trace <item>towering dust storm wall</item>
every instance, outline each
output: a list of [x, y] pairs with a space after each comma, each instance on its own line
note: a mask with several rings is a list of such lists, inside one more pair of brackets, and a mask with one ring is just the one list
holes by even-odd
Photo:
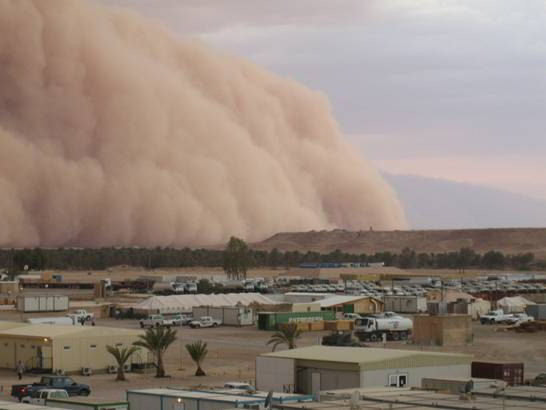
[[292, 81], [277, 77], [243, 60], [216, 54], [194, 40], [180, 41], [156, 25], [131, 13], [111, 10], [77, 0], [0, 0], [0, 246], [24, 246], [189, 245], [218, 243], [235, 234], [254, 241], [279, 231], [331, 228], [398, 228], [404, 226], [404, 216], [396, 197], [374, 169], [344, 142], [325, 98]]

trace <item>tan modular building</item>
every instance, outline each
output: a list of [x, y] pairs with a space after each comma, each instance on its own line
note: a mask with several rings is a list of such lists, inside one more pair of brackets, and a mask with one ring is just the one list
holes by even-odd
[[470, 377], [472, 356], [463, 354], [458, 354], [377, 348], [365, 348], [322, 346], [317, 345], [303, 348], [263, 354], [256, 358], [256, 387], [260, 390], [271, 390], [281, 392], [291, 392], [315, 395], [324, 390], [343, 389], [366, 387], [419, 387], [424, 377]]
[[[130, 346], [143, 331], [135, 330], [94, 326], [35, 324], [8, 322], [0, 322], [0, 368], [14, 369], [20, 359], [28, 370], [55, 371], [61, 370], [67, 373], [80, 372], [84, 367], [96, 372], [105, 371], [109, 365], [115, 365], [114, 359], [106, 350], [106, 345], [120, 346]], [[152, 361], [148, 351], [142, 350], [131, 357], [132, 365], [142, 366]]]
[[368, 296], [350, 296], [340, 295], [331, 297], [318, 301], [322, 310], [331, 310], [339, 314], [338, 316], [340, 316], [344, 313], [370, 314], [383, 312], [384, 305], [382, 301]]
[[454, 314], [452, 315], [439, 315], [435, 316], [423, 315], [416, 315], [413, 320], [414, 321], [413, 330], [413, 343], [423, 345], [436, 345], [440, 346], [459, 345], [464, 345], [473, 342], [472, 319], [471, 315]]

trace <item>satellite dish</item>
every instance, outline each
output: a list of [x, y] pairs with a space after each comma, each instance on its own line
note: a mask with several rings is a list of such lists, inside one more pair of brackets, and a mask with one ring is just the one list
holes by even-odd
[[27, 271], [28, 271], [29, 267], [28, 265], [24, 265], [24, 270]]

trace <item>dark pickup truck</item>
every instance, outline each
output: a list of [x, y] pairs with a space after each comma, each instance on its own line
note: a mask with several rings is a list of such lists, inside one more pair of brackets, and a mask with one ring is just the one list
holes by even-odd
[[23, 397], [30, 395], [34, 391], [47, 388], [62, 389], [66, 390], [69, 396], [87, 396], [90, 394], [91, 390], [89, 386], [85, 384], [76, 383], [71, 377], [51, 375], [51, 376], [41, 376], [39, 383], [12, 385], [11, 396], [17, 398], [20, 402]]

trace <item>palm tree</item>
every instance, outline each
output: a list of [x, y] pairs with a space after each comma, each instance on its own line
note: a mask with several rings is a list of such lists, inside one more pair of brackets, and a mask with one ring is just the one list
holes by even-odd
[[299, 330], [296, 323], [291, 323], [281, 327], [279, 331], [275, 332], [267, 343], [267, 345], [273, 344], [272, 350], [274, 351], [278, 345], [285, 344], [288, 346], [288, 349], [292, 349], [296, 348], [296, 343], [297, 339], [301, 336], [301, 330]]
[[196, 371], [195, 376], [206, 376], [205, 372], [202, 370], [201, 365], [205, 358], [208, 352], [207, 347], [207, 343], [200, 340], [190, 344], [186, 344], [186, 349], [197, 366], [197, 370]]
[[135, 346], [121, 348], [108, 345], [107, 344], [106, 348], [109, 353], [113, 356], [117, 363], [118, 367], [116, 381], [126, 381], [124, 370], [124, 365], [128, 360], [135, 352], [139, 350], [139, 348]]
[[147, 329], [145, 335], [139, 335], [140, 340], [133, 343], [134, 346], [142, 347], [148, 349], [153, 354], [156, 361], [155, 365], [156, 367], [156, 377], [165, 377], [165, 372], [163, 360], [163, 356], [168, 348], [176, 339], [176, 331], [169, 328], [161, 327]]

